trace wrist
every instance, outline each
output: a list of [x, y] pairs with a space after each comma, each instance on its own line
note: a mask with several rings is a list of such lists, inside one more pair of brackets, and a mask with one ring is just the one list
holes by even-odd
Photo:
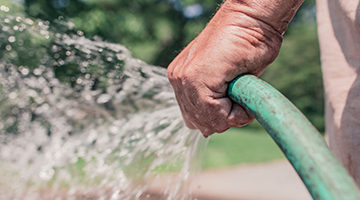
[[296, 12], [303, 2], [305, 0], [268, 0], [264, 1], [254, 0], [227, 0], [222, 7], [225, 12], [229, 12], [238, 13], [244, 14], [265, 24], [271, 27], [282, 35], [286, 30], [288, 25], [294, 16], [295, 16]]
[[[211, 20], [198, 39], [203, 43], [210, 44], [210, 47], [221, 47], [223, 50], [221, 52], [225, 54], [226, 60], [230, 62], [230, 65], [235, 63], [235, 65], [240, 66], [239, 70], [239, 74], [244, 73], [249, 73], [258, 75], [277, 57], [282, 41], [282, 34], [271, 25], [262, 20], [251, 16], [246, 13], [237, 5], [233, 6], [230, 1], [226, 1]], [[211, 45], [213, 40], [216, 44]], [[245, 60], [249, 62], [241, 63]], [[228, 49], [227, 52], [223, 49]]]

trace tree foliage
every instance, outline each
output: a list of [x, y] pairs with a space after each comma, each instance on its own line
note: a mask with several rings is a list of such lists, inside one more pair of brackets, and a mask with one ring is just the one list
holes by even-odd
[[324, 124], [323, 115], [324, 109], [322, 77], [321, 73], [319, 47], [317, 40], [317, 33], [315, 24], [301, 22], [298, 24], [294, 25], [284, 40], [279, 56], [276, 60], [265, 72], [262, 77], [266, 81], [270, 82], [273, 86], [279, 90], [295, 104], [312, 122], [316, 127], [322, 131], [324, 130]]
[[[74, 30], [80, 30], [88, 37], [99, 36], [107, 41], [123, 44], [133, 52], [134, 56], [154, 64], [166, 67], [177, 54], [201, 31], [223, 0], [134, 0], [130, 1], [124, 0], [24, 0], [24, 12], [29, 16], [49, 21], [55, 31], [57, 27], [55, 20], [73, 21]], [[323, 93], [315, 19], [315, 0], [306, 0], [291, 24], [284, 38], [284, 42], [278, 59], [266, 71], [262, 77], [276, 87], [300, 108], [319, 129], [323, 130], [324, 126], [323, 119]]]
[[51, 0], [25, 0], [26, 11], [30, 16], [37, 17], [51, 21], [60, 17], [63, 17], [73, 22], [77, 28], [83, 31], [88, 36], [99, 36], [108, 41], [124, 44], [138, 57], [146, 61], [157, 65], [166, 66], [176, 56], [177, 52], [181, 49], [200, 32], [216, 9], [222, 0], [213, 1], [209, 0], [198, 1], [194, 0], [135, 0], [131, 1], [123, 0]]

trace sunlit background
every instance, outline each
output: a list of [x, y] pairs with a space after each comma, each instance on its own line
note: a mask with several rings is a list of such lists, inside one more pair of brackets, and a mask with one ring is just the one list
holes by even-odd
[[[131, 1], [121, 0], [12, 0], [24, 4], [23, 8], [12, 4], [18, 12], [22, 12], [31, 17], [43, 19], [52, 22], [59, 19], [72, 22], [76, 30], [82, 31], [86, 37], [100, 37], [106, 41], [123, 44], [132, 52], [133, 56], [155, 65], [166, 67], [171, 61], [204, 27], [219, 6], [222, 1], [202, 0], [135, 0]], [[283, 93], [302, 110], [318, 129], [324, 131], [323, 112], [323, 97], [319, 50], [317, 38], [315, 15], [315, 0], [306, 0], [286, 32], [280, 56], [276, 61], [266, 72], [263, 77]], [[57, 29], [56, 24], [50, 28]], [[11, 0], [0, 0], [5, 3]]]
[[[133, 56], [155, 65], [166, 67], [177, 54], [193, 39], [197, 36], [223, 1], [203, 0], [135, 0], [131, 1], [123, 0], [27, 0], [15, 2], [23, 2], [24, 8], [18, 8], [19, 12], [23, 12], [29, 16], [46, 20], [50, 22], [61, 19], [72, 22], [76, 29], [82, 31], [86, 37], [100, 37], [107, 41], [123, 44], [132, 52]], [[279, 56], [264, 74], [262, 78], [270, 83], [292, 101], [310, 120], [320, 131], [324, 131], [324, 117], [323, 93], [318, 42], [317, 38], [315, 4], [315, 0], [307, 0], [296, 15], [284, 37], [284, 42]], [[227, 164], [235, 164], [244, 157], [230, 158]], [[251, 132], [262, 132], [262, 129], [255, 126]], [[253, 151], [251, 155], [248, 161], [256, 160]], [[234, 140], [229, 137], [241, 137], [240, 135], [228, 136], [230, 142]], [[220, 160], [224, 159], [227, 155], [219, 155]], [[223, 147], [216, 150], [221, 152]], [[235, 141], [244, 141], [240, 138]], [[207, 158], [211, 160], [216, 158]]]
[[[138, 58], [150, 64], [165, 68], [184, 47], [201, 32], [222, 1], [204, 0], [67, 0], [0, 0], [0, 13], [10, 15], [22, 15], [32, 20], [41, 19], [50, 32], [55, 32], [74, 34], [97, 40], [102, 40], [123, 45], [129, 49], [133, 57]], [[324, 118], [323, 91], [321, 74], [319, 49], [317, 37], [315, 4], [315, 0], [306, 0], [290, 25], [285, 35], [280, 55], [272, 65], [263, 73], [262, 78], [279, 90], [293, 102], [310, 120], [320, 131], [324, 132]], [[246, 163], [262, 163], [285, 158], [271, 139], [256, 122], [247, 127], [232, 129], [225, 134], [215, 135], [209, 140], [209, 144], [203, 158], [203, 169], [218, 169]], [[44, 43], [41, 39], [34, 41], [33, 36], [21, 35], [23, 44], [18, 44], [15, 37], [1, 38], [0, 49], [0, 60], [26, 65], [29, 69], [38, 67], [37, 58], [46, 52], [37, 51], [36, 46], [44, 48]], [[76, 66], [69, 67], [65, 70], [54, 65], [55, 77], [64, 83], [74, 87], [78, 84], [78, 77], [82, 77], [83, 72]], [[3, 52], [11, 50], [16, 47], [18, 53], [15, 57]], [[105, 74], [98, 73], [98, 80], [106, 79]], [[100, 82], [96, 87], [106, 87], [106, 83]], [[15, 31], [22, 27], [9, 27]], [[48, 37], [56, 37], [50, 33]], [[27, 44], [31, 45], [31, 49], [27, 48]], [[95, 67], [92, 72], [98, 72]], [[3, 25], [2, 30], [6, 29]]]

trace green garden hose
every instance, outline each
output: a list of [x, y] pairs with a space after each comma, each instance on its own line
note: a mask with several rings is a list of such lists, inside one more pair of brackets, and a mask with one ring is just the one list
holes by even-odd
[[250, 112], [263, 126], [279, 146], [293, 166], [303, 181], [313, 198], [317, 200], [360, 200], [360, 192], [353, 180], [339, 162], [329, 150], [323, 138], [319, 133], [301, 112], [285, 97], [281, 93], [265, 82], [252, 75], [243, 75], [230, 82], [228, 93], [231, 99], [240, 104]]

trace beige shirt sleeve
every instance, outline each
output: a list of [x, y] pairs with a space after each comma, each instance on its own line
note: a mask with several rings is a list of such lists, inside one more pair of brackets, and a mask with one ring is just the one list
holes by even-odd
[[323, 78], [325, 90], [326, 112], [326, 132], [330, 148], [341, 161], [355, 179], [360, 187], [360, 76], [360, 4], [359, 0], [317, 0], [318, 31], [320, 44]]

